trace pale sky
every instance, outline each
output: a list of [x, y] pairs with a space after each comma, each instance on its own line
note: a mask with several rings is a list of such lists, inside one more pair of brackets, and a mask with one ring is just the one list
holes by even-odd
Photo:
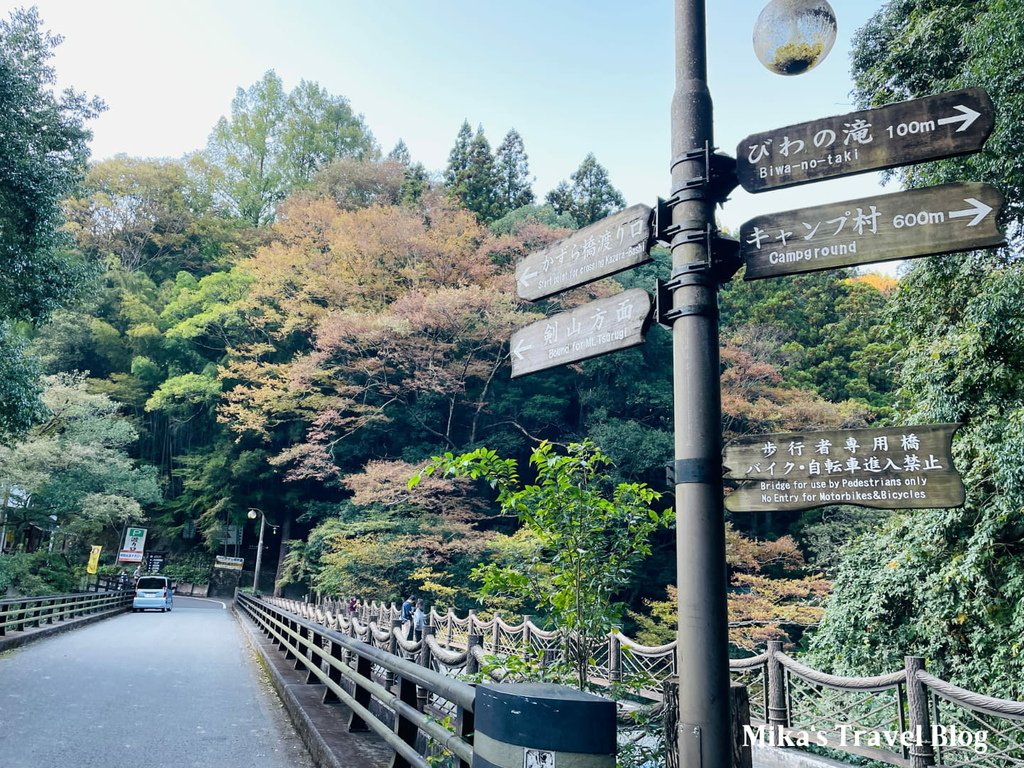
[[[669, 108], [674, 87], [673, 4], [670, 0], [636, 0], [626, 3], [603, 0], [522, 0], [500, 3], [483, 0], [393, 0], [387, 3], [307, 0], [37, 0], [45, 26], [66, 38], [53, 61], [62, 83], [104, 99], [110, 109], [94, 122], [93, 159], [103, 159], [119, 153], [143, 157], [176, 157], [202, 148], [217, 118], [228, 113], [235, 89], [253, 84], [269, 69], [277, 70], [288, 90], [305, 78], [349, 99], [387, 152], [402, 137], [416, 160], [435, 172], [443, 169], [461, 123], [482, 124], [493, 149], [512, 126], [523, 136], [538, 199], [573, 172], [587, 153], [592, 151], [631, 205], [668, 195], [670, 147]], [[882, 5], [882, 0], [833, 0], [840, 35], [830, 56], [813, 71], [793, 78], [771, 74], [756, 60], [751, 43], [753, 24], [767, 0], [712, 0], [708, 3], [709, 81], [715, 108], [715, 140], [721, 151], [735, 155], [737, 143], [747, 135], [852, 110], [849, 53], [851, 35]], [[756, 215], [866, 196], [879, 191], [876, 173], [753, 195], [737, 189], [719, 217], [732, 230]], [[22, 4], [0, 0], [2, 16]]]

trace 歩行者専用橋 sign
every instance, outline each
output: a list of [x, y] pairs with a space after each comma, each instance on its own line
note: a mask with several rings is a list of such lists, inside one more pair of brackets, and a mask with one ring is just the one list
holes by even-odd
[[737, 146], [737, 175], [744, 190], [759, 192], [870, 171], [973, 153], [981, 149], [993, 129], [994, 111], [991, 99], [982, 88], [973, 87], [789, 126], [748, 136]]
[[960, 424], [937, 424], [865, 429], [851, 429], [749, 436], [732, 441], [725, 446], [723, 461], [727, 480], [739, 481], [739, 486], [725, 498], [725, 508], [735, 512], [808, 509], [820, 506], [843, 504], [887, 509], [949, 508], [962, 505], [965, 498], [964, 486], [950, 456], [952, 436]]
[[990, 184], [972, 183], [948, 184], [761, 216], [743, 223], [740, 234], [740, 254], [746, 267], [745, 279], [749, 280], [898, 259], [904, 259], [1001, 245], [1005, 241], [996, 221], [1004, 196]]
[[510, 347], [513, 378], [557, 366], [580, 361], [643, 343], [652, 308], [650, 297], [643, 289], [631, 289], [610, 297], [594, 301], [572, 310], [557, 314], [517, 330], [512, 336]]
[[544, 249], [528, 255], [517, 264], [516, 271], [517, 292], [520, 298], [533, 301], [609, 276], [649, 261], [652, 243], [652, 208], [640, 203], [620, 211], [582, 229]]

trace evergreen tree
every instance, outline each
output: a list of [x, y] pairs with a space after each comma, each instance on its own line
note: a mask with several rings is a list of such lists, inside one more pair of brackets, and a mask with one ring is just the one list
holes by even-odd
[[489, 143], [485, 136], [482, 126], [478, 126], [477, 131], [470, 145], [469, 164], [467, 171], [465, 189], [460, 197], [464, 206], [475, 213], [481, 222], [488, 223], [499, 217], [495, 215], [496, 191], [496, 179], [494, 159]]
[[455, 144], [450, 152], [448, 164], [444, 173], [444, 187], [451, 196], [461, 199], [464, 193], [470, 165], [470, 154], [473, 137], [469, 122], [465, 120], [459, 130]]
[[624, 207], [625, 201], [621, 193], [612, 186], [606, 169], [598, 163], [594, 155], [589, 153], [578, 168], [570, 177], [571, 185], [564, 181], [546, 196], [546, 200], [558, 214], [569, 213], [581, 227], [591, 224]]
[[407, 146], [403, 139], [399, 139], [395, 146], [387, 155], [387, 159], [395, 161], [407, 167], [411, 164], [411, 156]]
[[511, 129], [497, 149], [495, 155], [495, 219], [501, 218], [512, 211], [535, 202], [530, 183], [528, 161], [522, 138], [515, 129]]
[[430, 187], [429, 177], [424, 165], [419, 162], [413, 163], [407, 146], [403, 140], [399, 139], [395, 146], [387, 156], [388, 160], [400, 163], [404, 170], [404, 177], [399, 198], [400, 203], [404, 205], [415, 205]]

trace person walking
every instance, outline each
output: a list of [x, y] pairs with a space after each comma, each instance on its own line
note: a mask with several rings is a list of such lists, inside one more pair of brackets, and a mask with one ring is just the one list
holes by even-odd
[[412, 619], [415, 609], [415, 595], [410, 595], [401, 606], [401, 611], [400, 618], [403, 623], [408, 622], [406, 633], [406, 640], [412, 640], [414, 628]]
[[417, 600], [412, 619], [412, 623], [414, 628], [414, 640], [419, 641], [422, 639], [426, 621], [426, 615], [422, 599]]

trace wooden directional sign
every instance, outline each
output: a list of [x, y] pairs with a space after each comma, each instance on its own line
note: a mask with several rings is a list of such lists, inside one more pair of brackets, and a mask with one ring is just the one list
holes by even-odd
[[741, 225], [740, 254], [746, 265], [745, 279], [750, 280], [897, 259], [904, 259], [999, 245], [1005, 241], [996, 221], [1004, 197], [994, 186], [980, 183], [959, 183], [920, 189], [756, 217]]
[[739, 487], [725, 498], [725, 507], [732, 511], [798, 510], [835, 504], [892, 509], [948, 508], [962, 505], [965, 497], [964, 487], [951, 459], [951, 439], [959, 424], [932, 425], [774, 434], [746, 437], [725, 445], [723, 462], [727, 471], [726, 479], [741, 480]]
[[641, 204], [632, 206], [584, 228], [543, 250], [531, 254], [520, 261], [516, 268], [517, 289], [519, 297], [533, 301], [611, 275], [649, 261], [652, 243], [652, 208]]
[[743, 188], [752, 193], [802, 184], [819, 180], [972, 153], [980, 150], [991, 132], [994, 120], [994, 110], [988, 94], [981, 88], [969, 88], [795, 125], [749, 136], [737, 146], [737, 173]]
[[512, 378], [568, 363], [576, 362], [643, 343], [651, 312], [651, 301], [649, 295], [641, 289], [631, 289], [611, 297], [594, 301], [568, 312], [557, 314], [516, 331], [511, 338]]

